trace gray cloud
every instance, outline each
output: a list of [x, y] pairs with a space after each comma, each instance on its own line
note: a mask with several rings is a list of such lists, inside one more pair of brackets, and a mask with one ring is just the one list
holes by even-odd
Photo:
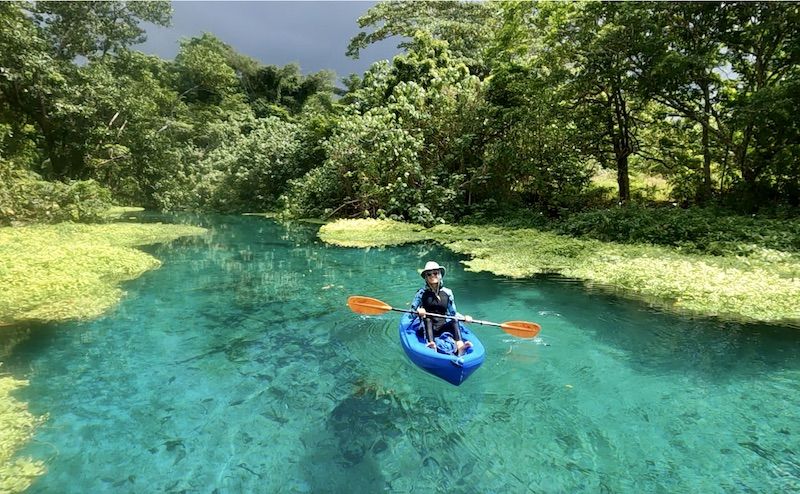
[[386, 40], [363, 50], [359, 60], [353, 60], [345, 56], [348, 41], [360, 31], [356, 20], [376, 2], [346, 1], [270, 1], [254, 2], [230, 1], [187, 1], [172, 3], [174, 11], [171, 27], [165, 28], [148, 24], [144, 26], [147, 31], [148, 41], [133, 48], [171, 60], [178, 53], [180, 39], [200, 36], [204, 32], [212, 33], [237, 51], [267, 64], [282, 66], [293, 62], [298, 63], [305, 74], [327, 69], [333, 70], [340, 78], [352, 73], [362, 74], [373, 62], [382, 59], [390, 59], [398, 53], [397, 40]]

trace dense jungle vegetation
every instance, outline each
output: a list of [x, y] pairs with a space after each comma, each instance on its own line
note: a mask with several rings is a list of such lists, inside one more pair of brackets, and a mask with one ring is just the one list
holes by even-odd
[[355, 57], [370, 43], [397, 35], [402, 41], [396, 58], [375, 63], [366, 73], [348, 75], [339, 89], [333, 72], [304, 74], [297, 65], [269, 66], [240, 54], [211, 34], [183, 41], [175, 60], [164, 60], [129, 48], [146, 37], [140, 22], [169, 25], [171, 5], [161, 2], [0, 2], [0, 224], [61, 220], [94, 221], [110, 203], [161, 209], [232, 212], [272, 210], [290, 217], [369, 217], [407, 220], [425, 225], [456, 222], [521, 224], [607, 240], [656, 243], [718, 249], [732, 243], [763, 243], [798, 252], [798, 223], [791, 219], [800, 201], [800, 7], [795, 3], [695, 2], [485, 2], [380, 2], [357, 21], [364, 31], [349, 42], [348, 54]]

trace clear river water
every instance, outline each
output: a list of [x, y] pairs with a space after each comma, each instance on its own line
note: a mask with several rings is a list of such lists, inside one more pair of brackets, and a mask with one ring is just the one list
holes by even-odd
[[[380, 249], [351, 249], [328, 246], [316, 239], [317, 225], [283, 225], [263, 218], [242, 216], [157, 217], [209, 227], [209, 235], [144, 248], [162, 261], [164, 266], [124, 285], [127, 296], [100, 320], [40, 326], [6, 361], [2, 370], [31, 383], [15, 395], [46, 420], [22, 454], [44, 461], [48, 471], [27, 491], [33, 493], [163, 492], [232, 493], [347, 493], [398, 492], [555, 493], [800, 492], [800, 329], [679, 316], [559, 278], [516, 280], [462, 270], [460, 257], [431, 243]], [[459, 312], [490, 321], [530, 320], [544, 327], [536, 340], [519, 340], [494, 327], [472, 326], [488, 351], [484, 365], [458, 388], [415, 368], [401, 351], [397, 336], [398, 312], [369, 318], [354, 314], [345, 306], [348, 295], [369, 295], [397, 307], [407, 307], [422, 282], [417, 270], [429, 259], [448, 267], [445, 283], [454, 291]]]

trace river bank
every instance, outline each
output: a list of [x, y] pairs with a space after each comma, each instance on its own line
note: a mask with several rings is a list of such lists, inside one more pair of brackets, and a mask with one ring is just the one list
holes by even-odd
[[[180, 237], [203, 234], [205, 229], [183, 225], [118, 223], [97, 225], [55, 224], [0, 228], [0, 286], [4, 287], [0, 295], [0, 332], [7, 328], [25, 338], [25, 323], [35, 321], [55, 321], [96, 317], [115, 305], [125, 293], [119, 286], [123, 281], [134, 279], [149, 270], [159, 268], [160, 261], [135, 247], [172, 241]], [[3, 375], [0, 366], [0, 429], [5, 434], [0, 444], [0, 492], [23, 492], [45, 469], [42, 462], [14, 456], [30, 438], [36, 426], [47, 419], [30, 413], [27, 404], [14, 398], [13, 392], [26, 385], [26, 381]], [[6, 356], [17, 339], [12, 337], [8, 345], [0, 347], [0, 360]]]
[[364, 248], [396, 245], [415, 242], [434, 241], [453, 251], [470, 257], [463, 263], [469, 271], [486, 271], [513, 278], [526, 278], [541, 274], [556, 274], [581, 280], [590, 285], [616, 291], [668, 309], [710, 317], [717, 317], [800, 326], [800, 258], [797, 254], [764, 248], [751, 251], [747, 256], [720, 256], [686, 253], [674, 248], [659, 246], [616, 243], [574, 238], [529, 228], [514, 229], [505, 227], [440, 225], [428, 228], [418, 225], [387, 220], [360, 219], [336, 221], [323, 226], [318, 234], [322, 240], [333, 245]]

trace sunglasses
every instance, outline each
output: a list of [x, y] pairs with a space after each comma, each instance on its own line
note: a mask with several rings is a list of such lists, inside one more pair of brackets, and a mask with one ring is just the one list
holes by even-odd
[[437, 276], [440, 274], [440, 271], [436, 270], [438, 271], [429, 271], [425, 273], [425, 275], [426, 277]]

